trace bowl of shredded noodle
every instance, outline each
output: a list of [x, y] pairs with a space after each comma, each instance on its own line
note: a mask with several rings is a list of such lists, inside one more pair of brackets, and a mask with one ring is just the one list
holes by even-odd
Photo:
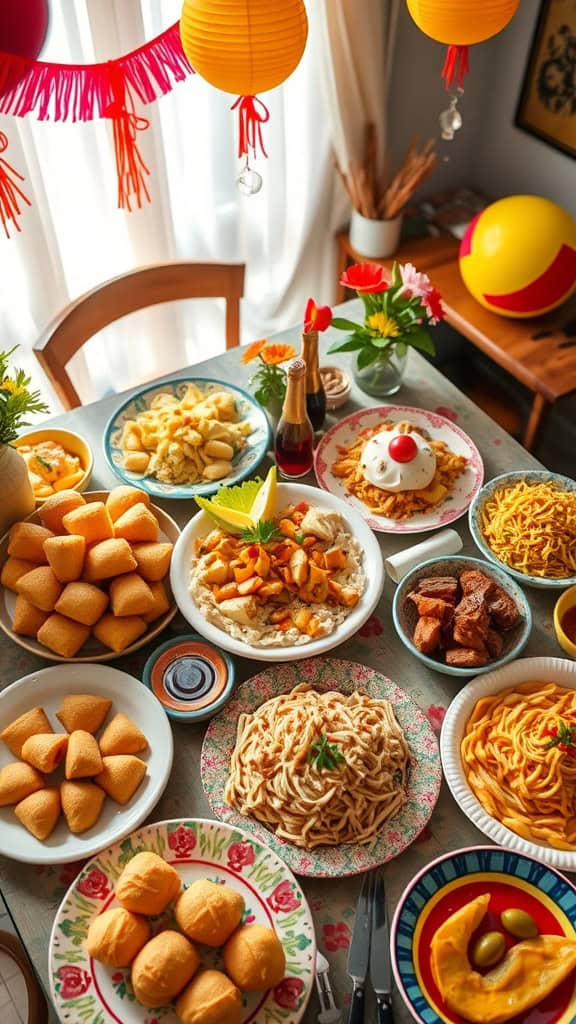
[[474, 680], [461, 690], [449, 706], [442, 728], [440, 747], [444, 775], [454, 798], [467, 817], [495, 843], [532, 856], [557, 869], [576, 873], [576, 663], [566, 658], [537, 657], [518, 660]]
[[471, 504], [469, 511], [469, 527], [476, 544], [485, 557], [502, 566], [504, 570], [521, 583], [538, 588], [560, 589], [576, 584], [576, 480], [545, 470], [528, 470], [505, 473], [496, 477], [483, 486]]

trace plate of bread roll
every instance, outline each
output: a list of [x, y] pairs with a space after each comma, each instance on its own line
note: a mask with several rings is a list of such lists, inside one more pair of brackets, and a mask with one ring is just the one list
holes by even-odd
[[170, 775], [173, 755], [173, 739], [169, 721], [156, 697], [137, 679], [123, 671], [104, 665], [61, 665], [39, 670], [11, 684], [0, 695], [0, 853], [24, 862], [40, 864], [66, 863], [89, 856], [127, 835], [143, 821], [160, 798]]
[[19, 645], [49, 660], [83, 662], [106, 661], [139, 648], [159, 634], [177, 612], [169, 584], [169, 570], [173, 547], [181, 531], [171, 517], [151, 503], [148, 493], [124, 484], [108, 492], [97, 491], [81, 494], [73, 489], [56, 492], [23, 522], [16, 523], [0, 541], [0, 628]]
[[[303, 1017], [314, 981], [316, 955], [313, 919], [301, 888], [293, 874], [273, 851], [244, 832], [217, 821], [192, 819], [164, 821], [148, 825], [87, 863], [72, 884], [54, 919], [49, 952], [52, 1002], [62, 1023], [77, 1019], [78, 996], [82, 997], [82, 1017], [105, 1024], [151, 1024], [152, 1020], [173, 1024], [296, 1024]], [[71, 935], [70, 919], [77, 925]]]

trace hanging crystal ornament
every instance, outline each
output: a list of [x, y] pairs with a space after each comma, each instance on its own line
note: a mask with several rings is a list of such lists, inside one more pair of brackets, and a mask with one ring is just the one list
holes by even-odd
[[246, 161], [237, 179], [237, 187], [241, 193], [248, 196], [256, 194], [261, 190], [263, 182], [262, 176], [256, 171], [250, 168], [247, 157]]
[[443, 110], [439, 116], [439, 121], [442, 139], [446, 141], [452, 141], [456, 132], [461, 129], [463, 122], [458, 106], [459, 99], [463, 94], [463, 89], [458, 87], [451, 96], [448, 109]]

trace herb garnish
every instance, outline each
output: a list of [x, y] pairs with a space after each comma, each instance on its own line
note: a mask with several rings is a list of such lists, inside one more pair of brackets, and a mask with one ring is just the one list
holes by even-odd
[[248, 527], [243, 530], [241, 536], [242, 541], [248, 543], [265, 544], [278, 538], [281, 534], [277, 526], [273, 521], [265, 520], [261, 520], [252, 527]]
[[36, 460], [46, 469], [49, 471], [52, 471], [52, 466], [50, 462], [49, 462], [40, 455], [36, 453], [35, 456]]
[[545, 749], [549, 749], [556, 746], [563, 752], [576, 754], [576, 726], [567, 724], [561, 720], [556, 728], [547, 730], [546, 735], [550, 736], [550, 740], [546, 745]]
[[308, 762], [317, 769], [325, 768], [329, 770], [334, 770], [338, 765], [346, 763], [346, 759], [338, 747], [336, 743], [330, 742], [325, 734], [321, 734], [320, 738], [311, 745], [308, 752]]

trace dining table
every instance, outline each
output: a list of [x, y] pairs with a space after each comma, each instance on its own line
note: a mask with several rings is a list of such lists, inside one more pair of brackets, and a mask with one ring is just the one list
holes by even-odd
[[[506, 471], [540, 468], [540, 463], [467, 398], [433, 364], [411, 349], [400, 391], [390, 399], [374, 400], [354, 383], [347, 405], [327, 415], [324, 431], [341, 418], [363, 408], [386, 404], [411, 406], [433, 411], [455, 422], [475, 442], [483, 458], [486, 481]], [[330, 652], [330, 656], [364, 664], [395, 682], [419, 704], [438, 736], [447, 706], [467, 682], [427, 668], [400, 642], [392, 620], [393, 581], [386, 577], [379, 605], [357, 633]], [[52, 925], [58, 906], [81, 867], [78, 863], [43, 866], [0, 857], [0, 885], [7, 907], [47, 995], [50, 991], [48, 950]], [[318, 947], [330, 963], [330, 979], [336, 1003], [346, 1017], [353, 985], [345, 969], [362, 877], [356, 875], [342, 878], [299, 878], [313, 917]], [[441, 854], [464, 847], [492, 844], [466, 817], [443, 782], [438, 801], [427, 826], [406, 850], [382, 866], [388, 913], [391, 918], [404, 889], [417, 873]], [[172, 721], [175, 759], [166, 789], [147, 820], [213, 818], [200, 778], [200, 755], [206, 724], [191, 725]], [[130, 391], [120, 398], [115, 394], [51, 419], [45, 425], [68, 428], [83, 436], [94, 450], [94, 470], [89, 490], [108, 490], [120, 482], [106, 461], [103, 444], [106, 423]], [[211, 378], [250, 390], [249, 379], [255, 366], [242, 363], [242, 346], [185, 368], [162, 379]], [[533, 615], [533, 628], [523, 656], [562, 655], [552, 630], [555, 592], [526, 588]], [[49, 664], [2, 635], [0, 641], [0, 689]], [[179, 613], [160, 637], [136, 652], [116, 658], [112, 664], [141, 679], [144, 662], [159, 644], [174, 635], [192, 631]], [[342, 335], [332, 328], [320, 335], [320, 365], [337, 365], [352, 374], [352, 355], [340, 353], [327, 355], [327, 349]], [[183, 527], [198, 510], [193, 500], [154, 499]], [[378, 533], [382, 555], [387, 556], [422, 540], [424, 536]], [[264, 662], [235, 657], [237, 685], [264, 669]], [[465, 516], [451, 524], [463, 540], [463, 554], [478, 555]], [[398, 1024], [412, 1019], [398, 992], [393, 993], [393, 1011]], [[316, 1021], [321, 1008], [314, 988], [302, 1019], [307, 1023]], [[362, 309], [358, 299], [337, 306], [337, 315], [354, 319]], [[299, 327], [276, 333], [272, 340], [299, 346]], [[366, 1018], [375, 1020], [375, 1011], [368, 991]], [[274, 459], [271, 452], [257, 470], [263, 474]], [[317, 485], [312, 471], [302, 482]]]

